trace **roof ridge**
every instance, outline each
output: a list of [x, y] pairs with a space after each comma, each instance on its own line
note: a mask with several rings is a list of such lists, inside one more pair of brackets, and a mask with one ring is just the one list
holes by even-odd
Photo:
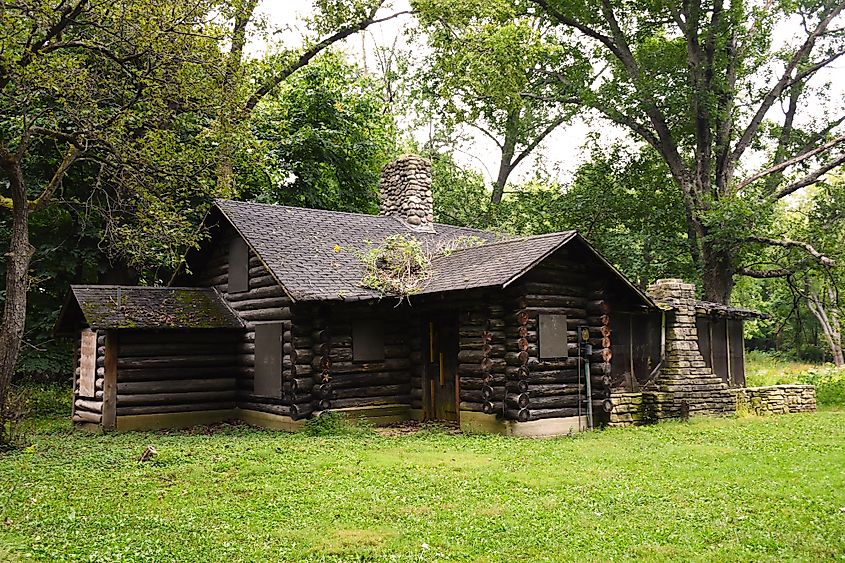
[[[347, 216], [362, 217], [377, 219], [394, 222], [403, 227], [411, 233], [415, 234], [420, 232], [411, 228], [400, 219], [394, 216], [345, 211], [330, 210], [306, 207], [294, 206], [280, 204], [248, 201], [220, 198], [214, 198], [214, 204], [227, 203], [240, 204], [248, 206], [256, 206], [286, 210], [284, 209], [317, 213], [334, 214]], [[473, 227], [454, 225], [443, 223], [432, 223], [435, 227], [440, 226], [455, 229], [467, 230], [484, 233], [493, 233], [493, 231], [486, 230]], [[422, 234], [428, 234], [423, 231]]]
[[128, 285], [102, 284], [71, 284], [70, 288], [89, 289], [131, 289], [172, 290], [210, 291], [214, 288], [206, 287], [178, 286], [150, 286]]
[[481, 247], [487, 247], [504, 244], [513, 243], [550, 238], [566, 236], [571, 237], [578, 232], [574, 230], [568, 230], [566, 231], [561, 231], [536, 235], [529, 235], [485, 242], [477, 246], [472, 246], [456, 249], [448, 254], [452, 254]]

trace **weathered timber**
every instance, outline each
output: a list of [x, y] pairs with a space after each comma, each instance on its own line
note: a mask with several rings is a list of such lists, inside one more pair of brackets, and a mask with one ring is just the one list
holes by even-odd
[[134, 381], [130, 382], [124, 381], [122, 372], [117, 387], [118, 395], [137, 394], [145, 394], [165, 392], [198, 391], [205, 391], [235, 389], [236, 385], [236, 378], [232, 377], [185, 379], [156, 380], [146, 381]]
[[213, 366], [222, 369], [233, 366], [239, 361], [237, 356], [226, 354], [218, 355], [176, 356], [149, 357], [143, 358], [118, 358], [117, 366], [121, 371], [124, 369], [145, 368], [149, 369], [154, 368], [195, 367]]
[[234, 388], [229, 390], [168, 393], [134, 394], [118, 395], [117, 400], [119, 407], [134, 405], [152, 405], [174, 403], [179, 404], [193, 402], [212, 402], [217, 401], [234, 400], [235, 396]]
[[131, 406], [117, 406], [117, 416], [142, 414], [150, 414], [174, 412], [188, 412], [208, 410], [227, 410], [235, 407], [235, 403], [233, 399], [232, 401], [179, 404], [155, 405]]

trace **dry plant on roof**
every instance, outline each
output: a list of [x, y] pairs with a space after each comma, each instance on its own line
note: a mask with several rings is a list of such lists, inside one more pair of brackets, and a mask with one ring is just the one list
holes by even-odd
[[365, 252], [356, 254], [364, 263], [366, 271], [361, 286], [376, 290], [385, 295], [398, 296], [401, 300], [419, 292], [431, 275], [431, 262], [434, 257], [442, 255], [446, 256], [456, 251], [482, 245], [485, 241], [479, 237], [469, 236], [462, 236], [439, 244], [434, 251], [426, 249], [420, 241], [413, 237], [396, 234], [385, 238], [383, 242]]
[[365, 264], [366, 272], [361, 284], [365, 287], [376, 290], [385, 295], [395, 295], [403, 298], [419, 292], [425, 282], [430, 276], [431, 258], [425, 251], [421, 243], [414, 237], [407, 238], [403, 235], [390, 235], [379, 245], [374, 247], [363, 253], [359, 257]]

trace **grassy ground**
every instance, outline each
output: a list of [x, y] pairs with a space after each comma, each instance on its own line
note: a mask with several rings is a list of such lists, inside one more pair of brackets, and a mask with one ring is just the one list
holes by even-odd
[[[42, 419], [30, 449], [0, 456], [0, 559], [123, 561], [360, 561], [557, 561], [627, 559], [672, 560], [809, 560], [845, 558], [845, 412], [829, 411], [811, 415], [712, 420], [592, 433], [571, 438], [540, 440], [455, 435], [434, 429], [407, 436], [384, 436], [365, 430], [339, 435], [292, 435], [228, 426], [184, 432], [95, 435], [72, 431], [66, 419]], [[139, 463], [138, 458], [149, 443], [159, 450], [151, 462]]]

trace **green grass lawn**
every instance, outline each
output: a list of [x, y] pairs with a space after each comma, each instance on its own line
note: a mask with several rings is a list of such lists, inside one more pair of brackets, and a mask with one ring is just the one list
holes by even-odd
[[[0, 456], [0, 559], [64, 561], [335, 561], [502, 561], [644, 559], [655, 560], [808, 560], [845, 558], [845, 411], [827, 411], [812, 415], [706, 420], [600, 432], [551, 440], [455, 435], [434, 429], [411, 435], [388, 437], [367, 431], [335, 436], [293, 435], [229, 426], [185, 432], [94, 435], [72, 430], [65, 419], [42, 420], [30, 449]], [[148, 443], [159, 449], [152, 462], [137, 462]]]

